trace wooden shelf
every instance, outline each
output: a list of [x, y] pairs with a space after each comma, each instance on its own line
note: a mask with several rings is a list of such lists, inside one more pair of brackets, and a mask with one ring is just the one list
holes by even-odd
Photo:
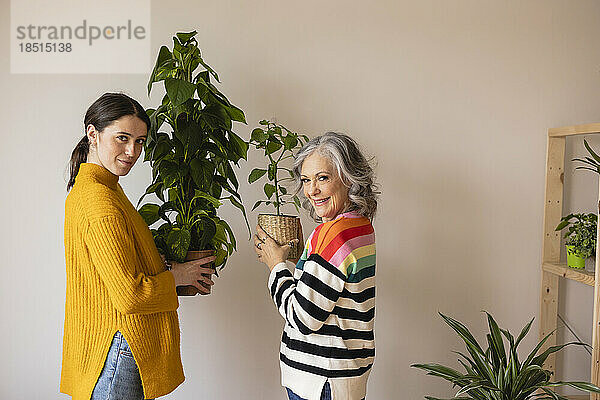
[[576, 135], [589, 134], [593, 134], [600, 133], [600, 123], [593, 123], [591, 124], [585, 124], [581, 125], [569, 126], [557, 128], [550, 128], [548, 131], [548, 137], [563, 137]]
[[[561, 237], [554, 229], [564, 215], [563, 204], [565, 173], [565, 156], [566, 138], [570, 136], [600, 134], [600, 123], [592, 123], [548, 129], [547, 148], [542, 246], [542, 260], [560, 260], [564, 248], [561, 244]], [[579, 282], [594, 287], [594, 308], [592, 318], [592, 341], [591, 382], [600, 385], [600, 279], [596, 282], [594, 273], [576, 269], [569, 268], [564, 264], [556, 262], [541, 262], [540, 318], [539, 329], [540, 339], [557, 329], [558, 323], [559, 283], [563, 281], [560, 277]], [[600, 394], [582, 395], [584, 393], [565, 397], [572, 400], [600, 400]], [[550, 354], [543, 366], [550, 371], [555, 372], [556, 362], [555, 354]], [[541, 351], [545, 351], [550, 347], [556, 345], [556, 335], [552, 335], [543, 345]], [[600, 273], [600, 244], [596, 252], [596, 271]], [[598, 244], [600, 242], [600, 229], [597, 233]]]
[[548, 263], [544, 263], [542, 266], [543, 270], [570, 280], [572, 280], [580, 282], [590, 286], [594, 286], [595, 282], [595, 277], [594, 273], [585, 270], [575, 269], [569, 267], [565, 264]]

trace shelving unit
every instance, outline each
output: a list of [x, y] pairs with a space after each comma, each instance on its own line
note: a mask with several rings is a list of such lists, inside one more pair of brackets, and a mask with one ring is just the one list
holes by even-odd
[[[544, 230], [541, 272], [540, 331], [540, 339], [557, 328], [558, 314], [558, 290], [561, 277], [583, 283], [594, 287], [594, 297], [591, 376], [591, 382], [600, 385], [600, 332], [599, 328], [600, 320], [600, 246], [597, 245], [595, 273], [572, 269], [560, 263], [561, 247], [561, 233], [554, 230], [563, 215], [563, 201], [564, 179], [565, 151], [566, 137], [575, 135], [594, 134], [600, 134], [600, 123], [588, 124], [548, 129], [544, 219]], [[588, 396], [569, 396], [573, 400], [600, 400], [600, 395], [592, 394]], [[555, 354], [551, 354], [545, 364], [546, 368], [555, 372]], [[556, 345], [556, 335], [552, 335], [546, 343], [543, 349]]]

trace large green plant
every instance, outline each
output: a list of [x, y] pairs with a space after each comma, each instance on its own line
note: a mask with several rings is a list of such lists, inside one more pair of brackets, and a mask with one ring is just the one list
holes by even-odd
[[568, 230], [563, 237], [568, 240], [566, 240], [565, 244], [574, 246], [574, 250], [576, 254], [583, 258], [587, 258], [596, 254], [597, 215], [593, 213], [584, 214], [578, 213], [580, 214], [570, 214], [561, 218], [561, 221], [556, 228], [555, 231], [560, 231], [568, 226]]
[[[188, 250], [216, 250], [216, 267], [224, 267], [228, 256], [236, 249], [235, 237], [228, 223], [217, 215], [218, 208], [227, 200], [242, 212], [249, 232], [249, 227], [241, 197], [238, 191], [239, 184], [233, 166], [238, 166], [239, 159], [247, 159], [248, 144], [231, 130], [234, 121], [246, 123], [243, 111], [229, 102], [212, 82], [219, 81], [217, 73], [203, 60], [194, 32], [178, 33], [173, 38], [173, 48], [161, 47], [148, 84], [148, 95], [156, 82], [163, 82], [166, 93], [158, 107], [146, 110], [152, 123], [145, 146], [145, 160], [151, 163], [153, 181], [139, 201], [138, 206], [146, 195], [153, 193], [161, 200], [159, 204], [151, 203], [145, 204], [138, 210], [149, 226], [163, 220], [158, 229], [151, 229], [157, 247], [169, 259], [183, 262]], [[164, 124], [169, 132], [160, 131]]]
[[[411, 366], [427, 371], [428, 375], [440, 377], [460, 388], [452, 399], [459, 400], [519, 400], [532, 399], [569, 400], [555, 392], [550, 388], [560, 386], [570, 386], [583, 391], [600, 393], [600, 388], [592, 384], [584, 382], [550, 382], [552, 373], [548, 370], [543, 369], [543, 364], [549, 355], [558, 351], [569, 345], [589, 346], [578, 341], [550, 347], [539, 354], [543, 345], [554, 332], [547, 335], [538, 343], [524, 361], [519, 360], [517, 348], [530, 329], [533, 319], [525, 325], [516, 340], [508, 330], [500, 328], [491, 315], [486, 313], [490, 332], [486, 335], [488, 345], [486, 349], [481, 346], [467, 328], [460, 322], [440, 313], [445, 322], [456, 332], [465, 343], [468, 356], [460, 352], [455, 352], [460, 356], [458, 360], [465, 370], [464, 373], [439, 364], [415, 364]], [[425, 399], [436, 400], [443, 400], [426, 395]]]
[[[256, 168], [251, 171], [248, 178], [248, 183], [252, 183], [267, 175], [267, 182], [262, 187], [267, 199], [258, 201], [253, 205], [252, 211], [262, 204], [274, 206], [277, 215], [281, 215], [280, 210], [281, 206], [287, 204], [293, 204], [299, 212], [300, 203], [299, 198], [294, 194], [288, 193], [287, 188], [281, 184], [285, 181], [293, 181], [293, 174], [292, 170], [279, 164], [283, 161], [294, 157], [294, 151], [302, 146], [309, 140], [307, 136], [292, 132], [282, 125], [267, 120], [263, 120], [258, 123], [262, 126], [256, 128], [252, 131], [251, 138], [249, 143], [259, 149], [264, 149], [264, 155], [267, 157], [269, 162], [266, 168]], [[288, 173], [290, 177], [279, 177], [280, 170]]]

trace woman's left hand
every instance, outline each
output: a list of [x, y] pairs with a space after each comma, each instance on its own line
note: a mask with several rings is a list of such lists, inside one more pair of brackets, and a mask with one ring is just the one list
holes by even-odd
[[[254, 236], [254, 248], [259, 260], [268, 266], [271, 271], [274, 266], [286, 260], [291, 248], [290, 244], [287, 244], [280, 246], [272, 238], [267, 235], [261, 227], [257, 224], [257, 232]], [[298, 240], [294, 239], [294, 244], [297, 245]]]

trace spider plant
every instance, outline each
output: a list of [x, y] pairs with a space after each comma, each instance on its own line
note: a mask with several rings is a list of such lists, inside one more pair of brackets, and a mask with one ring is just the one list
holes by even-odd
[[584, 164], [577, 167], [575, 169], [589, 170], [600, 174], [600, 156], [594, 152], [585, 139], [584, 140], [584, 145], [591, 157], [580, 158], [576, 158], [571, 161], [576, 161], [580, 162]]
[[[457, 333], [464, 342], [469, 356], [460, 352], [456, 352], [459, 356], [459, 362], [465, 370], [464, 373], [439, 364], [414, 364], [410, 366], [427, 371], [428, 375], [438, 376], [450, 382], [459, 389], [451, 400], [521, 400], [532, 399], [569, 400], [554, 392], [551, 387], [568, 386], [587, 392], [600, 393], [600, 388], [587, 382], [550, 382], [552, 372], [543, 368], [543, 364], [549, 355], [571, 345], [590, 346], [580, 342], [572, 342], [550, 347], [540, 353], [542, 347], [554, 331], [544, 337], [529, 354], [523, 362], [518, 359], [517, 347], [530, 330], [533, 320], [526, 324], [516, 339], [508, 330], [500, 328], [492, 316], [486, 312], [490, 332], [486, 335], [488, 347], [484, 349], [462, 323], [440, 313], [445, 322]], [[424, 396], [430, 400], [443, 400], [435, 397]], [[508, 343], [505, 347], [505, 339]]]

